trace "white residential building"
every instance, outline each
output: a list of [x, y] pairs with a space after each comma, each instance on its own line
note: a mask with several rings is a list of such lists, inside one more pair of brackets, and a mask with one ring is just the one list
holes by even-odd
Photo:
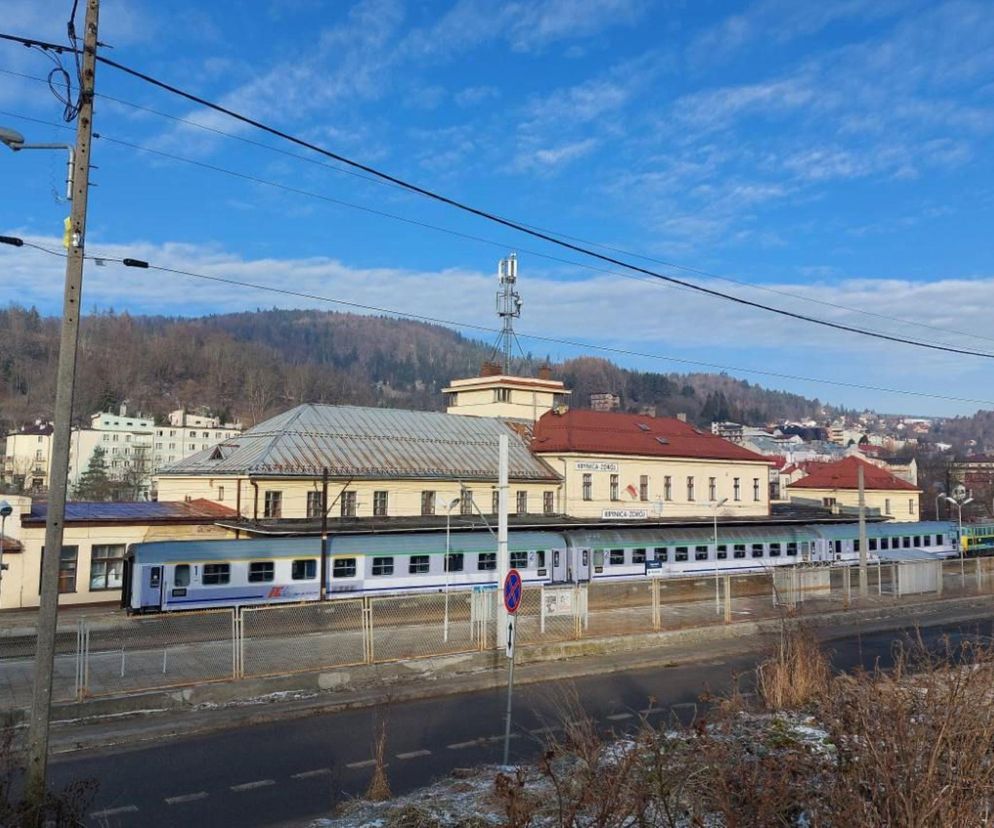
[[53, 426], [37, 420], [33, 425], [24, 427], [7, 435], [5, 448], [0, 469], [0, 482], [27, 491], [36, 491], [46, 489], [48, 482]]
[[206, 415], [188, 413], [183, 408], [169, 413], [169, 426], [155, 426], [152, 443], [152, 462], [153, 474], [197, 452], [210, 448], [219, 443], [237, 436], [242, 432], [242, 424], [238, 422], [230, 423], [222, 423], [220, 418]]

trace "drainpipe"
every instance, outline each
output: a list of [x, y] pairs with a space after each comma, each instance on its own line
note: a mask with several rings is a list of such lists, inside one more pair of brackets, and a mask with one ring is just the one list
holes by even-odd
[[241, 515], [241, 485], [242, 481], [239, 477], [236, 481], [236, 510], [237, 514], [236, 516], [240, 521]]
[[249, 482], [254, 489], [253, 502], [253, 521], [258, 521], [258, 508], [259, 490], [257, 482], [250, 479]]

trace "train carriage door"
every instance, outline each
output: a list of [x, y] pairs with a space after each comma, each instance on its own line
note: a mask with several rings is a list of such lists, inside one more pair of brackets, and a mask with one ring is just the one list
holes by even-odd
[[134, 559], [133, 554], [129, 551], [122, 563], [122, 578], [121, 601], [121, 607], [128, 610], [132, 609], [132, 581], [134, 566]]
[[571, 562], [572, 572], [569, 580], [576, 583], [584, 583], [589, 582], [591, 575], [591, 559], [592, 553], [590, 549], [586, 547], [579, 547], [571, 550], [573, 554]]
[[552, 583], [562, 583], [569, 580], [567, 573], [568, 570], [567, 559], [572, 550], [568, 548], [553, 548], [547, 554], [551, 555], [552, 579]]
[[140, 609], [160, 609], [162, 604], [163, 567], [159, 565], [145, 567], [141, 584], [141, 594]]

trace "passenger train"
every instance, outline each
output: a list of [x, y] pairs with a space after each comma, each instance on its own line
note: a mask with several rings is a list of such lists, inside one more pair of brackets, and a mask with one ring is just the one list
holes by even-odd
[[[644, 578], [649, 574], [664, 577], [753, 572], [796, 563], [855, 563], [860, 555], [857, 523], [719, 527], [717, 545], [711, 528], [656, 527], [652, 528], [509, 530], [510, 566], [521, 573], [526, 584], [554, 584]], [[314, 601], [320, 598], [321, 540], [315, 537], [151, 542], [130, 545], [124, 564], [122, 606], [133, 613]], [[495, 584], [497, 563], [494, 536], [486, 531], [453, 532], [414, 532], [336, 535], [328, 538], [327, 591], [328, 597], [462, 589]], [[956, 556], [967, 546], [959, 539], [955, 523], [941, 522], [875, 523], [866, 525], [869, 560], [892, 559], [913, 555]]]

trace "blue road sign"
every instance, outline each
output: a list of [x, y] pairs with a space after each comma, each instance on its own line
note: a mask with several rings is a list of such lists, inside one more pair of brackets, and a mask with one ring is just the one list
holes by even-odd
[[511, 569], [506, 576], [503, 586], [503, 594], [504, 606], [508, 613], [513, 614], [518, 610], [522, 599], [523, 588], [521, 574], [515, 569]]

